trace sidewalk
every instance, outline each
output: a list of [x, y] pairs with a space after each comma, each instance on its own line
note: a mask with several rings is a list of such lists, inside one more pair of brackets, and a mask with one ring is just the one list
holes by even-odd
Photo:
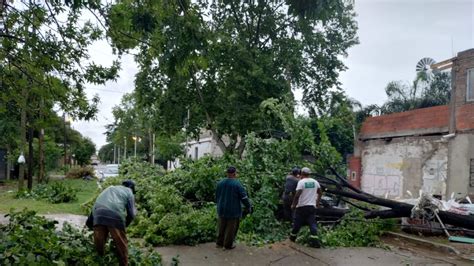
[[399, 232], [387, 232], [383, 238], [383, 241], [388, 244], [397, 246], [397, 247], [406, 249], [415, 250], [422, 253], [429, 252], [433, 256], [460, 258], [467, 262], [469, 262], [474, 266], [474, 245], [461, 243], [451, 242], [445, 237], [433, 236], [429, 236], [419, 237], [415, 235]]
[[[67, 222], [73, 226], [79, 229], [80, 229], [84, 226], [87, 219], [87, 217], [86, 216], [70, 214], [44, 214], [46, 215], [39, 214], [49, 220], [55, 220], [59, 223], [56, 226], [57, 229], [60, 230], [62, 229], [64, 223]], [[8, 223], [9, 219], [2, 214], [0, 212], [0, 224], [4, 224]]]
[[472, 265], [456, 259], [449, 259], [432, 258], [414, 253], [406, 250], [401, 250], [397, 249], [389, 250], [378, 248], [329, 248], [315, 249], [299, 245], [288, 241], [278, 243], [262, 247], [251, 247], [240, 244], [233, 250], [227, 251], [215, 248], [215, 243], [209, 243], [198, 245], [193, 247], [187, 246], [172, 246], [155, 248], [163, 257], [164, 265], [171, 265], [174, 256], [179, 260], [180, 265], [281, 265], [363, 265], [361, 266], [395, 265]]

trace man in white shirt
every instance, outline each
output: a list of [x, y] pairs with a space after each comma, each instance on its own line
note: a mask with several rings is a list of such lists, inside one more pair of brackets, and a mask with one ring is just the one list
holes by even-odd
[[294, 242], [300, 229], [304, 225], [309, 225], [311, 234], [310, 239], [310, 246], [319, 248], [320, 244], [317, 238], [317, 227], [315, 213], [316, 208], [319, 207], [322, 194], [321, 188], [318, 182], [314, 179], [310, 177], [311, 171], [309, 168], [305, 167], [301, 169], [301, 179], [297, 185], [296, 192], [291, 209], [295, 209], [295, 216], [292, 231], [290, 235], [290, 240]]

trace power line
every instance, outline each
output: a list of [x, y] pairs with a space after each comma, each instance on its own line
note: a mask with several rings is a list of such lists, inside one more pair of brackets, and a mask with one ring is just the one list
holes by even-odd
[[91, 88], [87, 88], [87, 89], [99, 91], [108, 92], [114, 93], [125, 94], [129, 92], [118, 91], [105, 89]]

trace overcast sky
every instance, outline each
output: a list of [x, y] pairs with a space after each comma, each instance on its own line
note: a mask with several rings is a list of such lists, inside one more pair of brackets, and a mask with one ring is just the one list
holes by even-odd
[[[344, 59], [349, 70], [341, 74], [340, 79], [348, 95], [364, 104], [382, 104], [386, 98], [384, 90], [386, 84], [392, 80], [412, 81], [415, 76], [415, 65], [422, 57], [430, 57], [439, 62], [450, 58], [458, 52], [474, 47], [474, 0], [356, 0], [355, 7], [357, 14], [359, 44], [348, 50], [348, 57]], [[115, 82], [110, 82], [105, 86], [90, 86], [87, 90], [88, 95], [99, 94], [101, 99], [100, 110], [96, 121], [86, 122], [79, 121], [73, 123], [73, 127], [92, 139], [96, 144], [98, 149], [105, 144], [104, 126], [112, 122], [113, 118], [111, 113], [112, 107], [118, 104], [123, 93], [132, 91], [134, 86], [134, 75], [138, 72], [132, 56], [125, 56], [122, 61], [122, 69], [119, 79]], [[91, 52], [92, 56], [102, 63], [111, 63], [113, 57], [107, 43], [101, 42], [92, 47]]]

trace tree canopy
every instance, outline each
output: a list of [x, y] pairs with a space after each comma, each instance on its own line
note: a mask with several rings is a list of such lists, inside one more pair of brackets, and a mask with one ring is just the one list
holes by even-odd
[[[24, 1], [1, 1], [0, 8], [1, 27], [0, 36], [0, 72], [2, 76], [0, 83], [0, 120], [17, 122], [5, 124], [1, 129], [2, 136], [0, 142], [13, 144], [11, 148], [18, 148], [23, 154], [26, 150], [26, 131], [37, 131], [51, 125], [51, 121], [55, 119], [55, 112], [61, 110], [76, 119], [93, 119], [98, 111], [97, 106], [99, 99], [97, 95], [89, 99], [85, 91], [86, 84], [103, 84], [107, 81], [115, 79], [120, 65], [116, 60], [110, 66], [105, 66], [92, 60], [89, 55], [89, 48], [91, 44], [103, 38], [104, 34], [97, 23], [87, 18], [83, 13], [102, 8], [99, 1], [92, 0], [84, 1]], [[20, 164], [20, 176], [19, 189], [23, 187], [24, 166]], [[43, 155], [42, 141], [39, 141], [39, 153]]]
[[[199, 134], [202, 127], [211, 130], [221, 148], [231, 152], [242, 151], [245, 143], [241, 140], [249, 133], [266, 129], [265, 116], [258, 112], [260, 104], [269, 98], [281, 99], [293, 97], [293, 91], [300, 88], [303, 92], [303, 103], [312, 112], [324, 104], [324, 97], [330, 89], [339, 87], [338, 73], [346, 68], [339, 57], [345, 55], [348, 48], [357, 43], [355, 22], [352, 1], [202, 1], [152, 1], [119, 1], [107, 10], [108, 33], [116, 49], [124, 51], [136, 49], [140, 52], [136, 58], [140, 68], [135, 81], [137, 104], [150, 110], [151, 120], [160, 125], [160, 130], [170, 135], [179, 132], [184, 126], [189, 133]], [[231, 140], [225, 144], [222, 138], [225, 134]]]

